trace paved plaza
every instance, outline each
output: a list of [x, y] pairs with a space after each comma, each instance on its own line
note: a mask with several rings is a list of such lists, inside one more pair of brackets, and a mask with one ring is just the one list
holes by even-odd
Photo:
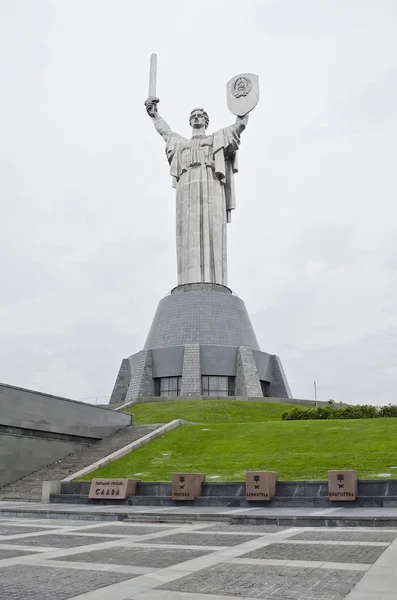
[[228, 523], [187, 521], [178, 523], [102, 521], [80, 519], [15, 517], [2, 514], [0, 518], [0, 598], [10, 600], [238, 600], [246, 599], [281, 600], [389, 600], [397, 598], [397, 529], [381, 528], [323, 528], [234, 525]]

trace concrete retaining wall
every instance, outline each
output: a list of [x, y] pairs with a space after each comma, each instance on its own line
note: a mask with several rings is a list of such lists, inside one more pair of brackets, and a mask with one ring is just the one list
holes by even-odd
[[130, 415], [121, 414], [111, 410], [51, 395], [12, 386], [0, 384], [0, 425], [11, 426], [47, 432], [54, 432], [97, 439], [102, 439], [117, 430], [131, 424]]
[[[318, 481], [278, 481], [276, 494], [278, 497], [293, 498], [322, 497], [328, 497], [328, 484], [326, 480]], [[358, 495], [369, 497], [397, 497], [397, 480], [358, 480]], [[202, 496], [221, 497], [245, 497], [245, 482], [204, 482], [202, 488]], [[136, 493], [139, 496], [167, 496], [171, 497], [172, 486], [171, 482], [138, 482]], [[74, 481], [69, 483], [65, 481], [61, 483], [61, 494], [75, 494], [88, 495], [91, 483]], [[338, 503], [331, 504], [337, 507]]]
[[40, 439], [32, 437], [6, 434], [0, 434], [0, 487], [17, 480], [68, 455], [81, 445], [76, 443], [49, 439]]
[[[277, 482], [276, 489], [276, 497], [268, 501], [249, 502], [245, 498], [245, 482], [203, 483], [201, 496], [193, 501], [180, 502], [171, 500], [171, 482], [139, 482], [137, 486], [136, 495], [119, 501], [120, 504], [147, 506], [178, 506], [192, 504], [199, 506], [227, 506], [308, 507], [337, 508], [344, 507], [349, 508], [358, 507], [397, 507], [397, 480], [388, 481], [374, 480], [358, 480], [358, 496], [354, 502], [333, 502], [328, 500], [328, 486], [327, 481], [285, 481]], [[62, 482], [60, 486], [60, 492], [51, 494], [50, 503], [97, 504], [104, 505], [114, 503], [114, 500], [88, 500], [90, 482]]]
[[114, 411], [55, 396], [0, 383], [0, 487], [5, 485], [58, 460], [71, 453], [83, 444], [90, 444], [111, 434], [131, 424], [133, 415]]

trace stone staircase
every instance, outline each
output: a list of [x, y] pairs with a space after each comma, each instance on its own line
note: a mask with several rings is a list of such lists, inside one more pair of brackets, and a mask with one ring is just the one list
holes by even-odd
[[56, 481], [62, 480], [68, 476], [133, 442], [138, 440], [161, 426], [161, 424], [152, 424], [148, 425], [133, 425], [120, 430], [109, 436], [88, 446], [84, 446], [72, 453], [62, 459], [5, 486], [0, 489], [0, 501], [11, 500], [19, 500], [37, 502], [41, 501], [42, 482], [51, 480]]

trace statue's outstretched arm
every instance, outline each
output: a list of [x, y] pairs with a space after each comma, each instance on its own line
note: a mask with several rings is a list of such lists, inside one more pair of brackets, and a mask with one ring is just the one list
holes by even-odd
[[248, 121], [248, 112], [244, 117], [237, 116], [236, 120], [235, 125], [236, 128], [238, 133], [241, 134], [245, 129], [247, 125]]
[[163, 137], [166, 142], [168, 141], [173, 132], [168, 124], [158, 113], [157, 103], [160, 101], [156, 98], [148, 98], [145, 103], [146, 108], [147, 112], [152, 119], [155, 127], [159, 134]]

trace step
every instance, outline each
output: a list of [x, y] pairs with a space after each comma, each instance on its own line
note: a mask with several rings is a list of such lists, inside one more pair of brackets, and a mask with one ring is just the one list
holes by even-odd
[[87, 446], [81, 447], [62, 459], [44, 467], [41, 469], [7, 485], [0, 489], [0, 500], [12, 500], [41, 501], [42, 485], [42, 481], [58, 481], [63, 479], [124, 447], [130, 443], [138, 440], [161, 426], [158, 424], [151, 424], [149, 425], [133, 425], [118, 431], [104, 439]]
[[[356, 501], [352, 502], [347, 501], [343, 502], [330, 502], [327, 497], [322, 498], [314, 497], [280, 497], [276, 496], [269, 501], [255, 501], [248, 502], [244, 497], [226, 496], [222, 497], [206, 496], [202, 496], [190, 501], [178, 501], [172, 500], [171, 496], [138, 496], [130, 496], [126, 499], [117, 501], [117, 504], [123, 505], [156, 506], [182, 506], [186, 505], [203, 506], [236, 507], [240, 506], [249, 508], [262, 507], [312, 507], [324, 508], [335, 507], [397, 507], [397, 497], [373, 497], [365, 496], [357, 497]], [[62, 494], [51, 495], [51, 503], [105, 505], [115, 505], [114, 499], [89, 499], [86, 494]]]
[[56, 505], [50, 506], [32, 506], [20, 505], [16, 502], [13, 506], [0, 506], [0, 517], [7, 517], [35, 519], [42, 518], [85, 520], [97, 522], [115, 522], [113, 521], [164, 523], [216, 522], [226, 522], [232, 525], [263, 525], [287, 527], [351, 527], [397, 528], [397, 516], [395, 511], [382, 514], [379, 510], [373, 511], [361, 511], [352, 507], [350, 514], [346, 511], [341, 514], [313, 514], [311, 509], [301, 509], [296, 513], [285, 514], [276, 509], [270, 513], [247, 512], [241, 513], [220, 510], [206, 511], [190, 511], [185, 509], [162, 512], [151, 509], [138, 512], [127, 506], [122, 510], [120, 506], [98, 507], [69, 507], [63, 506], [58, 509]]

